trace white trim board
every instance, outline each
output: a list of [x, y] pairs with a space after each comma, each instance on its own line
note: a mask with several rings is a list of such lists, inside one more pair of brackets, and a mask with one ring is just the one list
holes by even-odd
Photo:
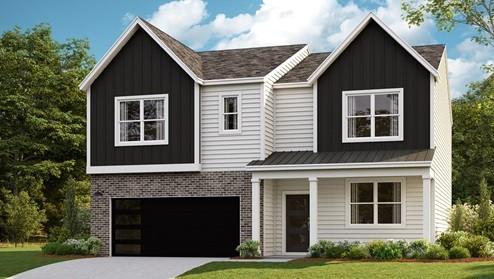
[[414, 49], [407, 43], [396, 34], [387, 26], [375, 15], [373, 13], [369, 13], [363, 20], [346, 38], [316, 69], [308, 78], [308, 82], [312, 84], [316, 80], [323, 74], [326, 70], [343, 52], [354, 40], [365, 28], [370, 22], [372, 19], [411, 55], [423, 66], [435, 77], [438, 77], [438, 71], [424, 58]]
[[90, 72], [79, 85], [80, 90], [87, 90], [93, 82], [103, 71], [130, 39], [139, 28], [142, 28], [164, 51], [196, 82], [202, 84], [203, 80], [198, 77], [194, 72], [177, 57], [169, 47], [165, 45], [147, 25], [140, 18], [136, 17], [129, 25], [112, 46], [104, 55]]
[[343, 163], [321, 164], [317, 164], [281, 165], [258, 165], [246, 166], [245, 169], [249, 171], [258, 171], [299, 170], [321, 170], [328, 169], [326, 170], [337, 169], [352, 169], [365, 168], [369, 169], [382, 168], [396, 168], [419, 167], [430, 167], [432, 162], [430, 161], [404, 161], [400, 162], [387, 162], [355, 163]]
[[169, 172], [197, 172], [201, 171], [201, 165], [194, 163], [186, 163], [182, 164], [159, 164], [137, 165], [122, 165], [100, 166], [87, 166], [87, 174], [106, 174], [129, 173], [146, 173]]

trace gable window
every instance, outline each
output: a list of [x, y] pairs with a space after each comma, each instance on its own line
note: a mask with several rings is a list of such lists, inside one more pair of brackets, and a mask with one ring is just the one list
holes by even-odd
[[403, 179], [397, 180], [391, 180], [365, 181], [367, 180], [349, 181], [347, 184], [349, 221], [349, 225], [398, 225], [402, 224], [403, 213], [404, 183]]
[[379, 89], [371, 90], [343, 91], [343, 113], [342, 134], [344, 143], [353, 142], [393, 141], [399, 141], [403, 140], [403, 88], [395, 89]]
[[128, 96], [115, 98], [115, 146], [151, 145], [168, 144], [168, 94], [160, 95]]
[[220, 95], [220, 133], [240, 133], [241, 129], [240, 124], [241, 126], [241, 119], [240, 106], [241, 100], [239, 94], [230, 94], [226, 95]]

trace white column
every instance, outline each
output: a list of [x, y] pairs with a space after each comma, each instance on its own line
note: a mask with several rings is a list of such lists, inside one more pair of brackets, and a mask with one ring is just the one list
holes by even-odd
[[431, 241], [433, 240], [431, 236], [432, 236], [431, 217], [431, 178], [428, 176], [422, 176], [423, 186], [423, 196], [422, 194], [423, 200], [423, 238], [428, 240]]
[[252, 184], [252, 240], [260, 241], [261, 240], [260, 235], [260, 180], [258, 179], [253, 179], [251, 180]]
[[309, 212], [310, 220], [309, 237], [309, 241], [310, 245], [316, 244], [318, 240], [318, 177], [309, 177]]

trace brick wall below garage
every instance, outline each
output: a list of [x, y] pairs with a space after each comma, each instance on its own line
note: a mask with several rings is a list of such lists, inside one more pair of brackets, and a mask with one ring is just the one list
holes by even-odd
[[[111, 174], [91, 175], [92, 198], [91, 207], [91, 234], [101, 239], [103, 243], [101, 251], [101, 256], [108, 256], [110, 252], [110, 198], [138, 198], [161, 197], [175, 197], [240, 196], [240, 235], [241, 241], [251, 238], [251, 173], [247, 172], [237, 171], [235, 172], [211, 172], [189, 173], [163, 173], [141, 174]], [[94, 196], [95, 192], [101, 192], [102, 196]]]

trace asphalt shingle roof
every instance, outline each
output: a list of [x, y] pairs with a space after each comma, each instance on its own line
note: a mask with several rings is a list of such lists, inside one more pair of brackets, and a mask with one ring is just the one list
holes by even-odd
[[328, 152], [321, 152], [315, 153], [311, 151], [274, 152], [269, 157], [264, 160], [255, 160], [250, 162], [247, 166], [262, 166], [285, 165], [327, 164], [350, 163], [366, 163], [389, 162], [402, 162], [421, 161], [425, 162], [432, 161], [434, 153], [434, 149], [420, 149], [416, 150], [388, 150], [366, 151], [350, 151]]

